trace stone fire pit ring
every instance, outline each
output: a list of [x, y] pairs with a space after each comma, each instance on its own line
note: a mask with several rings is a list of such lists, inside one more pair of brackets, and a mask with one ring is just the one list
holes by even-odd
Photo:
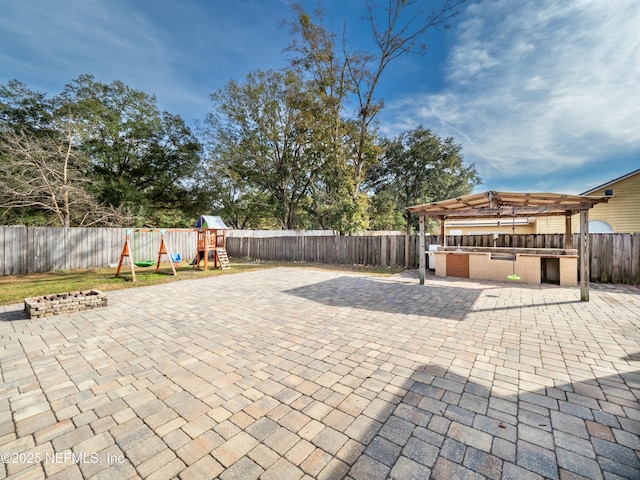
[[24, 299], [24, 311], [29, 318], [37, 318], [69, 313], [84, 310], [107, 306], [107, 298], [106, 294], [99, 290], [90, 290], [86, 291], [81, 291], [57, 294], [46, 295]]

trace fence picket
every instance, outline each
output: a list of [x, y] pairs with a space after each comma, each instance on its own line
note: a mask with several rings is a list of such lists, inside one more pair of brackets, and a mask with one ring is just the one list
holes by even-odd
[[601, 268], [600, 282], [609, 283], [613, 277], [613, 266], [611, 262], [613, 261], [612, 252], [612, 237], [608, 234], [600, 234], [601, 242], [599, 246], [601, 250], [601, 266], [608, 265], [611, 267], [609, 268]]
[[611, 283], [621, 283], [623, 276], [623, 270], [622, 241], [623, 239], [621, 235], [617, 235], [612, 237], [612, 266]]
[[623, 244], [620, 246], [621, 250], [622, 277], [620, 283], [627, 284], [631, 283], [632, 273], [632, 264], [631, 260], [632, 244], [632, 238], [631, 234], [622, 234], [621, 243]]

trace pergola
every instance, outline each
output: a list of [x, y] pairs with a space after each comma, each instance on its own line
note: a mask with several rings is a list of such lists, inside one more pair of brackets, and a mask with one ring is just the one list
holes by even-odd
[[455, 218], [491, 218], [495, 219], [521, 217], [565, 216], [565, 249], [572, 248], [571, 216], [580, 213], [580, 279], [581, 301], [589, 301], [589, 254], [588, 231], [588, 212], [595, 204], [607, 202], [609, 197], [596, 197], [551, 193], [532, 193], [488, 191], [442, 201], [408, 207], [407, 211], [418, 214], [419, 218], [420, 284], [424, 284], [426, 265], [424, 233], [425, 235], [425, 217], [439, 219], [441, 223], [441, 243], [445, 247], [445, 220]]

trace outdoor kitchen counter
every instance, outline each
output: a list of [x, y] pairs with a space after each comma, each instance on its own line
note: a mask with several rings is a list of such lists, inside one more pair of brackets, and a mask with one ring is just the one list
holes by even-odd
[[578, 262], [578, 252], [574, 249], [517, 248], [465, 247], [450, 247], [441, 248], [435, 252], [436, 265], [435, 272], [437, 276], [449, 276], [465, 278], [504, 281], [513, 273], [520, 277], [522, 282], [529, 283], [555, 283], [560, 285], [573, 286], [578, 284], [577, 268]]

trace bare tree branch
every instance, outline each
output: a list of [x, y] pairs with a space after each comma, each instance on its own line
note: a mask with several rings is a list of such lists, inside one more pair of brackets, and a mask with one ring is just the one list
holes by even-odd
[[67, 124], [64, 138], [47, 135], [35, 137], [22, 131], [14, 131], [8, 128], [0, 133], [0, 209], [39, 210], [53, 216], [54, 222], [64, 227], [72, 226], [107, 225], [114, 226], [124, 224], [132, 218], [130, 214], [100, 204], [87, 188], [89, 181], [81, 167], [86, 167], [87, 161], [73, 150], [74, 138], [72, 126]]

